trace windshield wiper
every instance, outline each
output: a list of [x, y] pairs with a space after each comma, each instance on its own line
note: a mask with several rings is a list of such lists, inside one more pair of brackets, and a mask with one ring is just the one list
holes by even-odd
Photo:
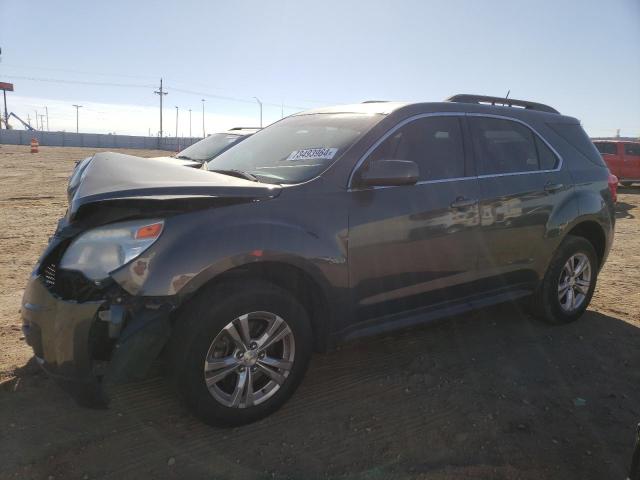
[[209, 170], [213, 172], [245, 179], [256, 182], [259, 182], [256, 176], [250, 173], [239, 170], [233, 169], [226, 169], [228, 170], [220, 169], [215, 169], [213, 170]]
[[182, 159], [196, 161], [196, 160], [188, 156], [184, 155], [178, 155], [174, 157], [178, 159]]

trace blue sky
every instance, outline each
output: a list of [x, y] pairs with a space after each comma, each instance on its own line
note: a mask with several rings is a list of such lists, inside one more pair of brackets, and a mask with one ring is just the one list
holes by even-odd
[[80, 130], [140, 134], [158, 131], [158, 96], [152, 93], [161, 75], [170, 94], [165, 97], [165, 130], [175, 135], [175, 105], [180, 108], [179, 133], [188, 134], [188, 108], [193, 109], [193, 134], [201, 133], [201, 98], [205, 98], [207, 131], [258, 123], [257, 95], [264, 103], [264, 124], [280, 119], [282, 102], [285, 114], [317, 106], [374, 99], [435, 102], [456, 93], [504, 95], [547, 103], [567, 114], [578, 117], [591, 135], [614, 135], [618, 127], [623, 135], [640, 136], [640, 0], [591, 1], [587, 0], [489, 1], [454, 0], [430, 1], [207, 1], [88, 1], [0, 0], [0, 80], [14, 82], [17, 91], [8, 94], [9, 110], [32, 118], [48, 105], [51, 130], [75, 130], [75, 103], [82, 104]]

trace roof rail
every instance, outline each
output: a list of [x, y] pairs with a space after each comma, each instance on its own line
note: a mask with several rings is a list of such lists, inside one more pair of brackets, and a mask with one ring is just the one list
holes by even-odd
[[260, 127], [232, 127], [234, 128], [230, 128], [229, 131], [241, 130], [248, 129], [254, 129], [259, 130], [262, 128]]
[[369, 100], [361, 102], [362, 104], [377, 103], [387, 103], [390, 101], [386, 100]]
[[501, 97], [486, 96], [469, 94], [459, 94], [450, 97], [444, 100], [448, 102], [481, 104], [482, 103], [488, 103], [492, 105], [505, 106], [513, 107], [514, 106], [526, 109], [551, 113], [560, 114], [557, 110], [547, 105], [539, 103], [522, 100], [513, 99]]

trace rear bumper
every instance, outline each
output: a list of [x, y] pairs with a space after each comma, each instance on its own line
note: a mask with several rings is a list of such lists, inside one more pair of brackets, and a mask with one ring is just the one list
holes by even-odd
[[30, 279], [24, 293], [21, 311], [23, 324], [22, 328], [26, 341], [32, 348], [39, 365], [66, 390], [70, 392], [81, 404], [99, 406], [106, 404], [106, 398], [92, 370], [92, 362], [89, 350], [89, 333], [98, 311], [104, 302], [92, 302], [80, 303], [62, 300], [52, 295], [43, 283], [41, 277], [33, 275]]

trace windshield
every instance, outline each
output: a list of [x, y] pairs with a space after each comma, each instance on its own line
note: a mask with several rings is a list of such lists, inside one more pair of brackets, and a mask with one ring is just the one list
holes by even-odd
[[178, 153], [177, 158], [192, 160], [203, 162], [211, 160], [227, 149], [244, 138], [246, 138], [246, 136], [232, 134], [216, 133], [205, 138], [186, 148]]
[[288, 117], [254, 135], [233, 148], [226, 151], [206, 166], [210, 170], [240, 171], [252, 174], [261, 182], [290, 184], [303, 182], [320, 174], [341, 156], [352, 144], [381, 119], [381, 115], [350, 113], [313, 114]]

